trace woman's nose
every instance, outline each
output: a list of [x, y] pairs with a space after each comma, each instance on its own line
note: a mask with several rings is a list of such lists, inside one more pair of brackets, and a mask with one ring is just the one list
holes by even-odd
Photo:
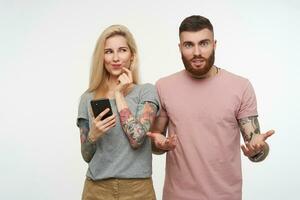
[[113, 61], [118, 61], [119, 60], [119, 56], [118, 53], [114, 53], [113, 56]]

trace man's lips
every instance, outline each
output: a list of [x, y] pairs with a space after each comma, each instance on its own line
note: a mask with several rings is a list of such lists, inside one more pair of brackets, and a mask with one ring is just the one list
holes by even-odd
[[206, 60], [204, 59], [193, 59], [190, 61], [195, 62], [204, 62]]
[[192, 59], [191, 62], [196, 65], [200, 65], [205, 62], [205, 59]]

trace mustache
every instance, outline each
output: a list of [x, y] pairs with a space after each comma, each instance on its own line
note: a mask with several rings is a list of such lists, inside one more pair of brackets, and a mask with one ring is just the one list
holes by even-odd
[[200, 55], [195, 56], [195, 54], [192, 59], [190, 61], [198, 60], [202, 60], [206, 61], [207, 59]]
[[192, 59], [190, 60], [198, 59], [202, 59], [206, 60], [207, 59], [200, 55], [194, 55]]

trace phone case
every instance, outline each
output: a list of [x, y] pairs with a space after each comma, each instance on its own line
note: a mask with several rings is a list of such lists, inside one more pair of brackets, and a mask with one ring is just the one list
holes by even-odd
[[109, 111], [109, 112], [104, 115], [101, 119], [102, 120], [112, 115], [113, 115], [112, 110], [109, 99], [98, 99], [96, 100], [92, 100], [91, 103], [92, 110], [95, 118], [103, 111], [107, 108], [111, 109]]

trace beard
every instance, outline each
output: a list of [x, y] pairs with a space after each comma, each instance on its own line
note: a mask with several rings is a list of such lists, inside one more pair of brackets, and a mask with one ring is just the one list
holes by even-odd
[[[214, 63], [215, 59], [215, 52], [213, 49], [213, 51], [209, 57], [207, 58], [205, 58], [200, 55], [198, 56], [194, 56], [191, 60], [187, 60], [181, 53], [183, 63], [185, 67], [186, 70], [191, 74], [196, 77], [202, 76], [206, 74], [210, 70]], [[199, 68], [194, 68], [191, 63], [193, 59], [200, 59], [204, 60], [205, 64], [205, 66], [198, 69]]]

